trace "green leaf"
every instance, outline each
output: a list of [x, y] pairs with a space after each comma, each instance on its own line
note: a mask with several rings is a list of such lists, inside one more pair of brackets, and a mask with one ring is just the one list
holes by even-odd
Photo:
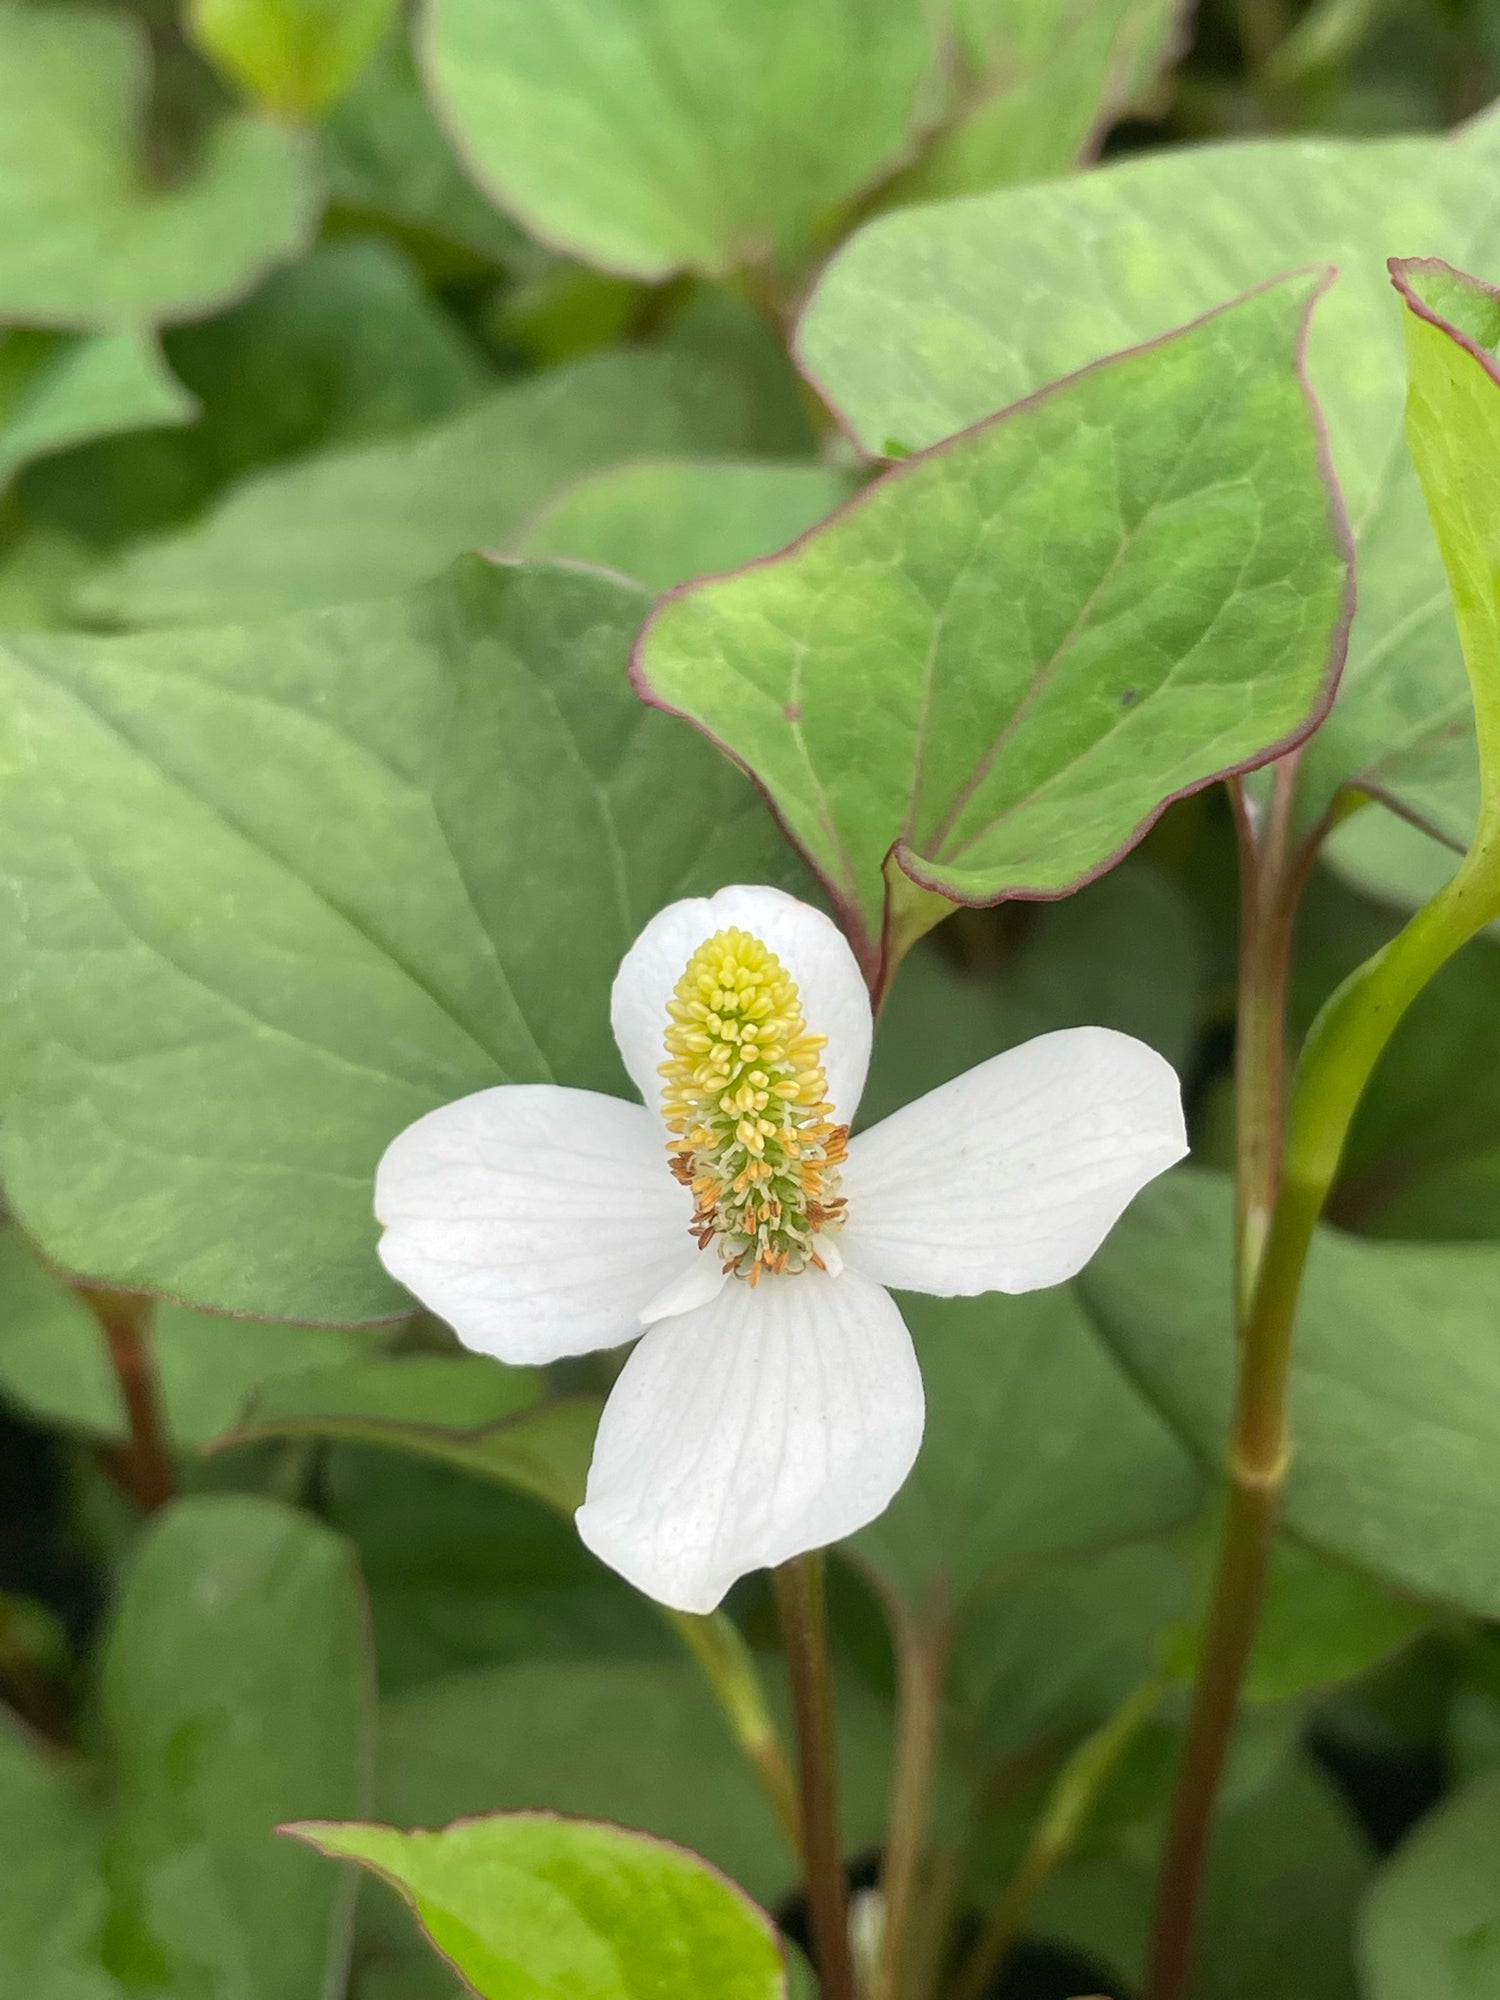
[[394, 436], [444, 416], [493, 385], [493, 376], [458, 327], [430, 297], [416, 269], [392, 244], [375, 236], [325, 244], [273, 275], [236, 309], [204, 323], [168, 330], [164, 343], [171, 366], [202, 406], [201, 418], [187, 430], [123, 438], [69, 454], [31, 472], [21, 495], [29, 510], [100, 545], [157, 530], [198, 510], [226, 484], [260, 467], [323, 449]]
[[615, 570], [660, 592], [693, 577], [734, 568], [782, 547], [807, 530], [849, 496], [850, 482], [839, 472], [814, 464], [679, 461], [625, 465], [591, 475], [554, 497], [521, 531], [514, 546], [523, 554], [575, 559]]
[[278, 123], [244, 116], [224, 119], [207, 134], [190, 175], [173, 185], [157, 182], [141, 161], [149, 80], [145, 31], [126, 14], [70, 6], [32, 7], [5, 0], [0, 13], [0, 319], [59, 327], [122, 326], [191, 316], [245, 292], [266, 268], [304, 248], [316, 225], [317, 198], [305, 145]]
[[440, 261], [443, 247], [460, 269], [480, 264], [530, 265], [537, 253], [511, 221], [501, 216], [466, 178], [419, 85], [406, 32], [400, 30], [390, 38], [323, 123], [323, 158], [333, 201], [356, 214], [411, 233], [427, 261]]
[[99, 1709], [108, 1769], [96, 1773], [29, 1747], [9, 1730], [0, 1730], [0, 1764], [6, 1800], [0, 1837], [7, 1892], [0, 1915], [0, 1994], [7, 2000], [119, 2000], [151, 1992], [198, 2000], [275, 2000], [342, 1990], [351, 1901], [337, 1879], [271, 1837], [289, 1816], [359, 1811], [372, 1707], [362, 1595], [348, 1546], [321, 1526], [264, 1498], [221, 1496], [180, 1502], [158, 1516], [135, 1555], [105, 1654]]
[[104, 1952], [129, 1991], [148, 1979], [174, 1994], [241, 1992], [256, 2000], [335, 1989], [347, 1951], [349, 1900], [336, 1881], [269, 1837], [286, 1818], [358, 1811], [373, 1693], [369, 1683], [365, 1610], [348, 1545], [319, 1525], [260, 1497], [222, 1496], [181, 1503], [159, 1518], [136, 1557], [106, 1656], [101, 1700], [104, 1725], [115, 1752], [118, 1803], [105, 1864], [114, 1902]]
[[[1500, 1449], [1500, 1350], [1492, 1336], [1500, 1254], [1493, 1248], [1372, 1243], [1324, 1228], [1314, 1244], [1303, 1294], [1292, 1366], [1294, 1456], [1283, 1513], [1287, 1526], [1306, 1541], [1421, 1596], [1445, 1599], [1488, 1617], [1500, 1613], [1500, 1491], [1494, 1471]], [[1139, 1196], [1078, 1284], [1096, 1323], [1137, 1381], [1208, 1465], [1216, 1463], [1228, 1421], [1234, 1370], [1229, 1284], [1231, 1219], [1228, 1187], [1218, 1177], [1182, 1171]]]
[[539, 238], [609, 270], [656, 280], [683, 268], [712, 274], [804, 249], [827, 214], [902, 159], [913, 132], [932, 52], [924, 10], [903, 0], [800, 0], [726, 10], [711, 0], [554, 0], [544, 9], [520, 0], [436, 0], [422, 27], [424, 68], [438, 109], [476, 179]]
[[1500, 1989], [1500, 1773], [1491, 1773], [1463, 1787], [1422, 1819], [1381, 1870], [1366, 1899], [1360, 1918], [1359, 1954], [1368, 2000], [1484, 2000]]
[[80, 609], [96, 620], [133, 626], [224, 622], [379, 596], [427, 580], [461, 552], [500, 546], [542, 502], [581, 472], [651, 452], [734, 447], [744, 418], [731, 384], [707, 365], [669, 353], [600, 354], [495, 391], [454, 415], [391, 441], [321, 454], [247, 479], [188, 530], [137, 545], [80, 592]]
[[1291, 139], [1172, 150], [1057, 183], [892, 215], [867, 227], [834, 259], [812, 299], [798, 336], [803, 363], [872, 454], [893, 437], [919, 448], [1130, 342], [1151, 339], [1229, 295], [1307, 261], [1336, 263], [1341, 276], [1312, 325], [1307, 358], [1351, 518], [1359, 526], [1360, 600], [1340, 702], [1301, 760], [1298, 825], [1310, 831], [1346, 785], [1378, 792], [1461, 848], [1470, 838], [1476, 793], [1469, 702], [1440, 563], [1401, 433], [1406, 372], [1384, 262], [1417, 246], [1487, 270], [1500, 255], [1500, 203], [1495, 198], [1500, 119], [1487, 117], [1450, 140], [1401, 138], [1376, 143]]
[[[677, 1642], [658, 1609], [590, 1555], [577, 1537], [570, 1512], [497, 1478], [492, 1469], [455, 1467], [410, 1451], [333, 1442], [322, 1460], [330, 1521], [358, 1547], [371, 1596], [382, 1688], [387, 1697], [446, 1675], [520, 1660], [618, 1658], [655, 1660], [680, 1658]], [[443, 1819], [463, 1810], [487, 1810], [499, 1801], [471, 1796], [438, 1812]], [[548, 1804], [544, 1796], [511, 1803]]]
[[1070, 898], [1029, 908], [1024, 936], [1004, 942], [991, 930], [968, 941], [978, 962], [971, 967], [956, 963], [958, 920], [907, 955], [883, 1003], [858, 1123], [866, 1127], [1001, 1051], [1042, 1033], [1082, 1025], [1104, 1025], [1143, 1039], [1180, 1068], [1188, 1062], [1197, 1031], [1204, 979], [1204, 951], [1195, 912], [1184, 891], [1159, 870], [1133, 859]]
[[[1273, 1776], [1225, 1813], [1216, 1831], [1195, 1965], [1193, 2000], [1357, 2000], [1350, 1940], [1355, 1912], [1372, 1870], [1368, 1848], [1331, 1781], [1304, 1757], [1283, 1763]], [[1155, 1842], [1136, 1838], [1125, 1853], [1071, 1868], [1043, 1891], [1035, 1929], [1096, 1954], [1135, 1983], [1142, 1967], [1154, 1890]]]
[[1451, 846], [1437, 840], [1397, 814], [1373, 804], [1340, 820], [1324, 843], [1319, 858], [1342, 880], [1365, 896], [1409, 914], [1431, 899], [1455, 874], [1460, 858]]
[[1500, 293], [1435, 259], [1393, 260], [1392, 276], [1403, 302], [1409, 374], [1406, 431], [1446, 570], [1473, 697], [1477, 741], [1488, 792], [1500, 787], [1500, 594], [1495, 586], [1500, 553], [1495, 526], [1500, 502]]
[[[383, 1818], [430, 1825], [477, 1811], [544, 1808], [636, 1826], [704, 1854], [759, 1900], [774, 1902], [795, 1889], [799, 1869], [786, 1837], [695, 1665], [670, 1654], [654, 1659], [552, 1657], [452, 1675], [387, 1701], [383, 1720], [376, 1804]], [[889, 1755], [890, 1715], [884, 1705], [852, 1681], [839, 1690], [844, 1851], [854, 1854], [880, 1841]]]
[[623, 666], [645, 600], [636, 589], [591, 572], [474, 562], [414, 595], [250, 628], [105, 641], [14, 634], [0, 649], [0, 735], [11, 772], [0, 807], [8, 877], [0, 915], [7, 1120], [0, 1152], [13, 1208], [48, 1257], [100, 1280], [260, 1317], [353, 1323], [402, 1313], [405, 1296], [375, 1262], [371, 1177], [388, 1140], [433, 1106], [501, 1081], [551, 1081], [621, 1092], [625, 1079], [608, 1030], [608, 990], [621, 957], [647, 918], [668, 901], [740, 879], [786, 879], [784, 851], [752, 788], [687, 730], [639, 706]]
[[194, 400], [170, 373], [154, 340], [138, 331], [71, 337], [11, 331], [0, 335], [0, 488], [29, 462], [86, 440], [120, 432], [187, 423], [194, 413]]
[[[15, 1229], [0, 1230], [0, 1390], [40, 1420], [122, 1441], [131, 1435], [128, 1419], [96, 1318]], [[154, 1313], [150, 1336], [168, 1434], [180, 1448], [195, 1449], [232, 1424], [250, 1393], [264, 1384], [349, 1357], [369, 1345], [369, 1335], [350, 1330], [231, 1321], [165, 1303]]]
[[1155, 1533], [1192, 1512], [1200, 1490], [1192, 1464], [1103, 1349], [1066, 1287], [1015, 1298], [933, 1299], [903, 1295], [901, 1308], [916, 1338], [927, 1398], [927, 1429], [915, 1470], [886, 1513], [853, 1540], [859, 1558], [920, 1617], [961, 1617], [974, 1599], [1023, 1560], [1058, 1551], [1084, 1551]]
[[889, 197], [902, 203], [970, 193], [1064, 174], [1097, 148], [1111, 123], [1140, 100], [1175, 51], [1183, 30], [1174, 0], [1102, 0], [1081, 9], [1051, 0], [950, 0], [961, 70], [955, 98], [940, 132], [911, 169], [897, 176]]
[[1389, 1237], [1494, 1242], [1500, 1239], [1500, 1074], [1494, 1061], [1495, 1024], [1500, 1003], [1500, 946], [1487, 939], [1475, 940], [1446, 965], [1421, 992], [1396, 1030], [1352, 1128], [1332, 1206], [1333, 1219], [1366, 1233]]
[[312, 116], [328, 107], [342, 95], [385, 38], [396, 11], [397, 0], [190, 0], [186, 21], [196, 45], [230, 77], [244, 85], [269, 111], [293, 118]]
[[327, 1854], [356, 1859], [402, 1890], [431, 1941], [484, 2000], [539, 2000], [562, 1993], [590, 2000], [786, 2000], [785, 1973], [773, 1929], [763, 1915], [698, 1858], [639, 1834], [538, 1813], [475, 1819], [439, 1832], [401, 1833], [383, 1826], [310, 1823], [287, 1829]]
[[321, 1437], [380, 1446], [425, 1457], [529, 1494], [569, 1516], [580, 1506], [601, 1405], [595, 1397], [577, 1396], [539, 1403], [545, 1380], [540, 1370], [509, 1368], [479, 1357], [445, 1359], [409, 1357], [287, 1375], [271, 1381], [254, 1396], [234, 1429], [217, 1440], [220, 1447], [267, 1437]]
[[97, 556], [84, 544], [67, 534], [40, 527], [27, 530], [10, 543], [0, 563], [0, 630], [63, 630], [72, 624], [71, 600], [82, 579], [97, 566]]
[[1259, 1705], [1285, 1702], [1356, 1678], [1408, 1644], [1431, 1622], [1431, 1607], [1393, 1595], [1361, 1572], [1317, 1556], [1284, 1537], [1275, 1547], [1264, 1605], [1244, 1689], [1245, 1700]]
[[1304, 275], [1267, 288], [1145, 350], [1121, 356], [899, 466], [783, 557], [677, 593], [654, 613], [637, 652], [637, 673], [651, 700], [690, 717], [758, 776], [786, 827], [829, 886], [868, 968], [878, 966], [889, 898], [897, 951], [951, 902], [1060, 895], [1107, 867], [1144, 833], [1169, 798], [1271, 757], [1313, 727], [1340, 661], [1349, 574], [1297, 354], [1319, 279]]
[[0, 1791], [6, 1806], [0, 1817], [0, 1868], [7, 1886], [0, 1904], [0, 2000], [122, 2000], [120, 1988], [98, 1960], [98, 1939], [108, 1917], [108, 1893], [101, 1871], [103, 1829], [96, 1803], [72, 1761], [48, 1751], [7, 1714], [0, 1717]]

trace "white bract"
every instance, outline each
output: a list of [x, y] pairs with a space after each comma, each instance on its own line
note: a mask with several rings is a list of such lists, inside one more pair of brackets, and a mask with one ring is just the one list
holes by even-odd
[[821, 913], [770, 887], [735, 887], [673, 904], [650, 921], [623, 961], [612, 992], [613, 1032], [643, 1105], [558, 1086], [499, 1086], [436, 1110], [405, 1131], [384, 1154], [375, 1189], [385, 1266], [476, 1350], [526, 1365], [639, 1339], [610, 1396], [598, 1431], [578, 1532], [596, 1554], [652, 1597], [683, 1611], [710, 1611], [739, 1576], [844, 1538], [881, 1513], [912, 1469], [925, 1410], [916, 1353], [887, 1285], [947, 1296], [1054, 1286], [1085, 1264], [1133, 1195], [1187, 1150], [1175, 1072], [1144, 1043], [1100, 1027], [1050, 1033], [987, 1061], [849, 1140], [871, 1052], [872, 1016], [865, 984], [842, 933]]

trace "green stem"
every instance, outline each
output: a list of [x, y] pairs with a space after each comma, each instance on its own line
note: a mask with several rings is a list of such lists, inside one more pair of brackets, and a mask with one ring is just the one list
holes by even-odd
[[753, 1656], [738, 1628], [722, 1611], [702, 1616], [668, 1610], [666, 1616], [702, 1669], [735, 1738], [759, 1776], [767, 1796], [796, 1854], [801, 1855], [801, 1823], [797, 1788], [778, 1729], [767, 1707]]
[[1106, 1721], [1075, 1749], [1056, 1778], [1018, 1870], [998, 1899], [952, 1990], [952, 2000], [981, 2000], [1013, 1945], [1024, 1933], [1041, 1890], [1075, 1847], [1098, 1798], [1131, 1743], [1155, 1711], [1167, 1684], [1165, 1674], [1154, 1675], [1136, 1688]]
[[1237, 1406], [1227, 1455], [1228, 1509], [1192, 1713], [1162, 1866], [1147, 1992], [1152, 2000], [1183, 2000], [1214, 1805], [1258, 1617], [1290, 1454], [1288, 1383], [1298, 1297], [1313, 1234], [1333, 1183], [1353, 1116], [1376, 1063], [1407, 1007], [1447, 959], [1500, 913], [1500, 812], [1489, 809], [1469, 854], [1449, 884], [1384, 948], [1349, 977], [1320, 1012], [1304, 1049], [1290, 1115], [1280, 1187], [1241, 1336]]
[[797, 1720], [800, 1761], [802, 1849], [822, 2000], [858, 2000], [849, 1936], [847, 1882], [842, 1856], [838, 1816], [837, 1747], [822, 1554], [813, 1552], [780, 1566], [773, 1574]]
[[885, 1852], [881, 1880], [884, 1923], [873, 2000], [895, 2000], [909, 1990], [910, 1938], [925, 1847], [942, 1721], [942, 1684], [948, 1637], [941, 1622], [930, 1625], [914, 1616], [902, 1603], [891, 1605], [891, 1621], [896, 1650], [898, 1678], [897, 1730]]

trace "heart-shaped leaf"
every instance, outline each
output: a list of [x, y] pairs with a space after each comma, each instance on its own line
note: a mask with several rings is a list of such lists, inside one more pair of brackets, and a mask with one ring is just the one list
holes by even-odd
[[469, 1820], [440, 1832], [403, 1833], [384, 1826], [311, 1822], [286, 1829], [330, 1856], [354, 1859], [399, 1888], [433, 1944], [483, 2000], [537, 2000], [551, 1992], [585, 2000], [786, 2000], [783, 1962], [770, 1922], [724, 1878], [685, 1850], [618, 1828], [536, 1812]]
[[475, 179], [537, 236], [603, 268], [655, 280], [683, 268], [712, 274], [802, 249], [826, 214], [902, 159], [923, 106], [918, 102], [933, 54], [925, 10], [907, 0], [800, 0], [725, 8], [714, 0], [505, 0], [436, 0], [426, 13], [421, 46], [430, 90]]
[[1488, 115], [1451, 139], [1395, 139], [1374, 143], [1292, 139], [1169, 151], [1065, 181], [896, 214], [869, 225], [834, 259], [811, 300], [798, 337], [804, 365], [871, 453], [922, 447], [1128, 342], [1151, 338], [1241, 289], [1310, 260], [1335, 262], [1341, 275], [1313, 323], [1307, 360], [1360, 548], [1360, 602], [1341, 699], [1301, 761], [1298, 825], [1312, 831], [1344, 786], [1375, 792], [1459, 847], [1468, 844], [1477, 792], [1469, 703], [1441, 566], [1401, 433], [1406, 366], [1384, 267], [1388, 256], [1430, 251], [1485, 274], [1500, 260], [1500, 117]]
[[739, 879], [777, 879], [789, 860], [751, 787], [688, 730], [639, 706], [623, 668], [646, 599], [636, 588], [589, 571], [470, 562], [414, 595], [248, 628], [110, 641], [14, 634], [0, 648], [0, 700], [12, 769], [0, 807], [7, 858], [0, 949], [4, 959], [5, 1181], [15, 1209], [45, 1253], [66, 1269], [254, 1316], [349, 1322], [401, 1313], [406, 1300], [374, 1259], [373, 1172], [388, 1140], [432, 1106], [500, 1081], [554, 1081], [620, 1091], [625, 1079], [608, 1030], [608, 990], [620, 958], [648, 916], [669, 900]]
[[56, 327], [117, 327], [193, 316], [246, 291], [271, 264], [296, 254], [314, 233], [318, 204], [308, 145], [280, 123], [246, 116], [229, 117], [208, 132], [192, 170], [176, 185], [156, 185], [141, 156], [148, 78], [146, 30], [124, 13], [69, 6], [37, 8], [6, 0], [0, 6], [0, 319]]
[[951, 902], [1060, 895], [1117, 861], [1173, 797], [1267, 759], [1305, 735], [1325, 708], [1341, 659], [1350, 585], [1343, 529], [1298, 363], [1304, 324], [1321, 281], [1306, 274], [1267, 288], [1147, 348], [1116, 357], [900, 466], [783, 556], [673, 594], [654, 614], [636, 653], [637, 683], [659, 706], [688, 716], [753, 772], [834, 897], [866, 966], [874, 977]]

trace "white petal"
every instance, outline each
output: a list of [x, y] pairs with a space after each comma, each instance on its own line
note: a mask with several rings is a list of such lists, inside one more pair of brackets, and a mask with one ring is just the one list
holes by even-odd
[[717, 1297], [727, 1280], [722, 1262], [710, 1246], [696, 1253], [691, 1263], [640, 1309], [639, 1322], [644, 1327], [666, 1318], [679, 1316], [709, 1303]]
[[674, 1278], [693, 1255], [690, 1196], [671, 1176], [658, 1121], [641, 1107], [595, 1093], [557, 1086], [495, 1087], [441, 1107], [408, 1128], [388, 1147], [377, 1172], [375, 1210], [385, 1229], [379, 1251], [386, 1269], [455, 1329], [466, 1346], [513, 1363], [536, 1363], [619, 1343], [638, 1334], [640, 1308]]
[[1026, 1291], [1058, 1284], [1083, 1267], [1137, 1191], [1187, 1153], [1179, 1081], [1170, 1064], [1140, 1041], [1109, 1029], [1080, 1028], [1045, 1035], [993, 1058], [902, 1109], [853, 1141], [842, 1181], [849, 1212], [841, 1243], [847, 1265], [879, 1283], [946, 1296]]
[[650, 1596], [681, 1611], [708, 1612], [740, 1576], [841, 1539], [880, 1515], [906, 1478], [920, 1446], [924, 1412], [921, 1379], [911, 1341], [894, 1302], [878, 1287], [850, 1275], [835, 1279], [813, 1268], [795, 1276], [770, 1277], [753, 1288], [736, 1278], [713, 1304], [651, 1328], [626, 1362], [602, 1416], [578, 1529], [595, 1554]]
[[668, 906], [648, 923], [622, 961], [612, 992], [612, 1025], [625, 1065], [646, 1105], [655, 1111], [660, 1104], [668, 1000], [694, 951], [705, 939], [730, 926], [752, 932], [774, 952], [798, 987], [808, 1030], [828, 1037], [823, 1063], [838, 1120], [850, 1122], [862, 1093], [870, 1054], [872, 1019], [868, 991], [849, 944], [826, 915], [773, 887], [744, 885], [727, 887], [709, 898], [687, 898]]

